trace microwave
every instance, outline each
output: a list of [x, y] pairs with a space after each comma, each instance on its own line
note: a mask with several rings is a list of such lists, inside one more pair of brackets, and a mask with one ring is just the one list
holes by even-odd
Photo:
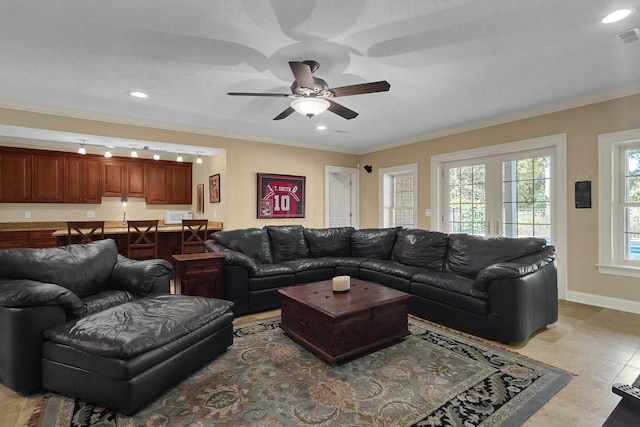
[[192, 211], [164, 211], [164, 224], [181, 224], [183, 219], [193, 219]]

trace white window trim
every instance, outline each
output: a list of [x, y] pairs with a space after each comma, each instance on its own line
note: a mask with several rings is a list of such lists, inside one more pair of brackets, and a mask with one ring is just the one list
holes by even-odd
[[621, 197], [622, 191], [620, 187], [620, 164], [619, 155], [622, 149], [629, 144], [640, 144], [640, 129], [630, 130], [598, 135], [598, 180], [599, 248], [598, 269], [600, 273], [605, 274], [629, 277], [640, 278], [640, 268], [623, 262], [620, 257], [619, 240], [615, 239], [616, 235], [620, 236], [620, 221], [615, 219], [620, 217], [619, 212], [618, 198]]
[[414, 198], [415, 204], [413, 208], [414, 226], [418, 227], [418, 209], [419, 197], [418, 184], [418, 167], [417, 163], [379, 169], [379, 227], [383, 227], [384, 219], [384, 181], [385, 175], [404, 174], [409, 174], [413, 175], [414, 183]]
[[463, 160], [480, 157], [498, 156], [507, 153], [552, 147], [556, 150], [554, 156], [555, 162], [551, 172], [554, 185], [552, 193], [555, 214], [553, 218], [554, 230], [554, 245], [558, 250], [556, 261], [558, 266], [558, 296], [562, 299], [567, 297], [567, 234], [566, 230], [567, 218], [567, 179], [566, 175], [567, 155], [566, 143], [567, 137], [566, 133], [553, 135], [473, 149], [431, 156], [431, 229], [446, 232], [446, 230], [441, 230], [442, 224], [439, 220], [444, 213], [441, 201], [443, 196], [442, 191], [442, 185], [444, 166], [447, 162]]

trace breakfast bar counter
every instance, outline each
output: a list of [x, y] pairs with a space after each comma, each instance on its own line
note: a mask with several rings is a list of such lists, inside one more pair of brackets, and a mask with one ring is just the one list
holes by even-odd
[[[53, 221], [51, 222], [40, 222], [0, 223], [0, 234], [2, 235], [0, 248], [21, 247], [43, 247], [60, 246], [68, 244], [68, 230], [65, 222]], [[180, 252], [182, 224], [166, 224], [160, 219], [158, 226], [158, 257], [173, 263], [172, 255]], [[119, 253], [127, 256], [127, 238], [128, 228], [119, 221], [105, 221], [105, 238], [111, 238], [115, 240]], [[209, 221], [207, 234], [223, 229], [223, 223], [218, 221]]]

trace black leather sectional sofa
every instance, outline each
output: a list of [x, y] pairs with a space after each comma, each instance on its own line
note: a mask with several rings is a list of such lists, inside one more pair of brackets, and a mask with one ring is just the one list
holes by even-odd
[[337, 275], [345, 275], [375, 282], [410, 293], [409, 311], [423, 318], [501, 342], [522, 342], [535, 331], [558, 320], [557, 272], [555, 262], [555, 248], [539, 238], [491, 238], [462, 234], [448, 234], [424, 230], [331, 228], [311, 229], [296, 225], [288, 225], [214, 232], [206, 244], [207, 250], [224, 254], [224, 284], [225, 298], [233, 301], [236, 315], [280, 307], [278, 288], [333, 278]]

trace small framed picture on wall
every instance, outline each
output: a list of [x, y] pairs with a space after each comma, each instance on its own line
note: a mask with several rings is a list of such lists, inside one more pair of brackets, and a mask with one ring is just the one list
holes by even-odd
[[210, 203], [220, 203], [220, 174], [216, 174], [209, 177], [209, 187], [210, 191], [209, 198]]
[[198, 184], [197, 187], [197, 203], [196, 212], [199, 213], [204, 213], [204, 184]]

